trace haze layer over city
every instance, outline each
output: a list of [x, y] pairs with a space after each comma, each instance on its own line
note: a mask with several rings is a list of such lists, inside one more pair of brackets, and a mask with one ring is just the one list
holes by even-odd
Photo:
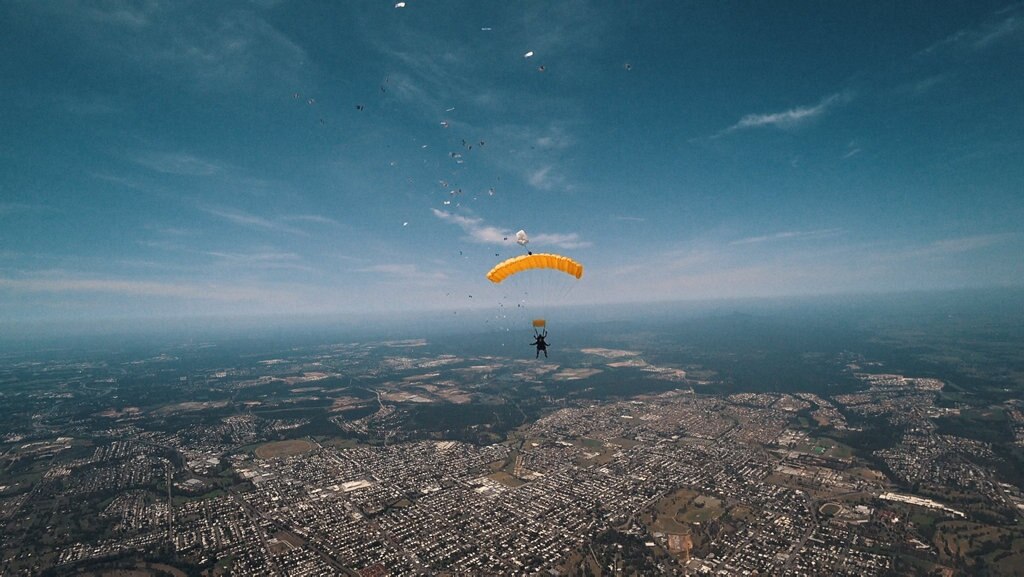
[[1020, 575], [1024, 569], [1024, 111], [1024, 5], [1007, 2], [909, 2], [890, 4], [737, 3], [177, 2], [6, 2], [0, 10], [0, 374], [0, 575], [898, 575]]

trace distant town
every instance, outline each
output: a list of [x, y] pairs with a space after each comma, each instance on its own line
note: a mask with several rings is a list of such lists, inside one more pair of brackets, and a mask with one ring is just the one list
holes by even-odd
[[944, 426], [953, 417], [997, 420], [1014, 432], [1013, 445], [1024, 445], [1024, 413], [1016, 401], [981, 408], [949, 399], [943, 379], [899, 372], [850, 350], [822, 360], [855, 384], [816, 392], [720, 392], [723, 378], [707, 365], [653, 362], [641, 350], [596, 347], [558, 352], [565, 360], [440, 353], [427, 339], [315, 345], [267, 354], [223, 352], [213, 344], [192, 344], [140, 359], [128, 353], [67, 361], [12, 357], [0, 363], [0, 399], [6, 408], [0, 450], [0, 520], [3, 524], [1, 575], [115, 575], [260, 575], [914, 575], [1019, 574], [1022, 570], [1022, 489], [1003, 473], [994, 444]]

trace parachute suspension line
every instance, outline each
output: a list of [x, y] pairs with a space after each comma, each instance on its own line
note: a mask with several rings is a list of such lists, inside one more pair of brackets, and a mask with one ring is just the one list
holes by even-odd
[[574, 282], [567, 283], [563, 283], [562, 289], [557, 296], [558, 300], [561, 302], [567, 302], [567, 298], [570, 293], [575, 289], [578, 283]]

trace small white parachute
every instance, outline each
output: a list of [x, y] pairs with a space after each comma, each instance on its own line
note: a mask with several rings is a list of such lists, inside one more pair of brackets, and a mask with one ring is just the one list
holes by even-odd
[[534, 52], [532, 51], [528, 51], [522, 56], [525, 58], [530, 58], [534, 56]]
[[525, 246], [529, 241], [528, 237], [524, 230], [519, 230], [516, 234], [516, 242], [521, 245]]

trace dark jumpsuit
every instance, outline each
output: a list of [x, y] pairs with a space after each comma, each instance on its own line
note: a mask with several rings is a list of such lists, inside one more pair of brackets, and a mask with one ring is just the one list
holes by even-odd
[[545, 338], [547, 335], [546, 330], [544, 333], [536, 334], [534, 342], [530, 344], [536, 346], [537, 350], [535, 358], [539, 358], [540, 351], [543, 351], [547, 359], [548, 355], [546, 349], [549, 344], [545, 342]]

